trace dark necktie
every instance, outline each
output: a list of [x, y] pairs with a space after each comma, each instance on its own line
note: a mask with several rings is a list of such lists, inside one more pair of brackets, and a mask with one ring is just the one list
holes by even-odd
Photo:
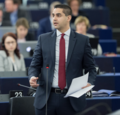
[[66, 79], [65, 66], [65, 42], [64, 35], [66, 34], [62, 34], [61, 37], [59, 47], [59, 66], [58, 77], [59, 75], [58, 84], [59, 88], [62, 90], [65, 88], [66, 84]]

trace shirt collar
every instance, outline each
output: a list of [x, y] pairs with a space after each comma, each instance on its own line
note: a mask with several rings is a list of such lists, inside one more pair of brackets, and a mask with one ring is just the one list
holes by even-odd
[[12, 11], [11, 15], [17, 15], [17, 10], [13, 12]]
[[[70, 36], [71, 29], [70, 28], [65, 32], [64, 33], [65, 35]], [[62, 34], [58, 29], [57, 32], [57, 36], [60, 36]]]

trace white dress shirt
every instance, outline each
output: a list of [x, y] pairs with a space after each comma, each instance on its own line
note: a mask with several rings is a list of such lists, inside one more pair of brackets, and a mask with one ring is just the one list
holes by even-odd
[[9, 57], [13, 65], [14, 69], [14, 71], [17, 71], [17, 65], [16, 64], [11, 57]]
[[[53, 80], [52, 85], [53, 88], [59, 88], [58, 83], [58, 79], [59, 75], [58, 77], [59, 63], [59, 46], [62, 32], [61, 34], [61, 32], [57, 30], [56, 32], [57, 32], [56, 44], [55, 49], [55, 67]], [[67, 62], [67, 58], [69, 43], [69, 41], [71, 29], [70, 28], [64, 33], [65, 35], [64, 34], [65, 44], [65, 54], [66, 52], [65, 60], [65, 64]], [[64, 87], [67, 88], [67, 87], [68, 86]]]
[[22, 43], [26, 42], [26, 39], [25, 38], [21, 39], [18, 38], [17, 41], [18, 43]]

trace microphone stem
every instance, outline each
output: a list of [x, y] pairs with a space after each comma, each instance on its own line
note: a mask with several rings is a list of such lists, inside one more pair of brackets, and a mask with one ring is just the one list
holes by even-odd
[[47, 99], [48, 87], [48, 70], [47, 68], [47, 72], [46, 85], [46, 115], [47, 115]]
[[30, 87], [23, 85], [20, 84], [18, 85], [26, 88], [29, 88], [35, 90], [37, 89]]

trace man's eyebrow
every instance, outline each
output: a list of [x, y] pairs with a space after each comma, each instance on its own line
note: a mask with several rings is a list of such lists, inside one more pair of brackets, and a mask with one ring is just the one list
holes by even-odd
[[[61, 13], [56, 13], [56, 15], [61, 15]], [[52, 15], [55, 15], [53, 12]]]
[[57, 13], [56, 15], [61, 15], [61, 13]]

